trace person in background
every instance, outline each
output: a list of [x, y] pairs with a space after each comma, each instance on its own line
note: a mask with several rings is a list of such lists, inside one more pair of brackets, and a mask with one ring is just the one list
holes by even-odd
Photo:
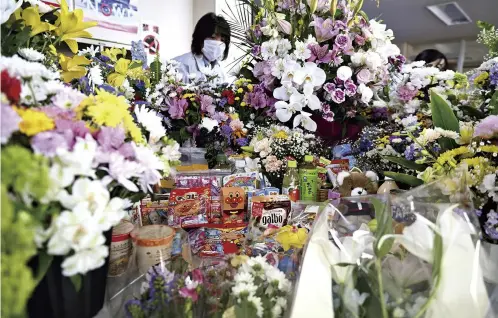
[[225, 83], [225, 74], [219, 62], [227, 58], [229, 51], [231, 33], [229, 24], [222, 16], [212, 13], [208, 13], [199, 19], [196, 25], [192, 36], [191, 51], [173, 59], [180, 63], [179, 70], [183, 76], [183, 80], [186, 84], [192, 81], [204, 81], [209, 79], [216, 83]]
[[433, 49], [428, 49], [423, 51], [416, 56], [415, 61], [425, 61], [427, 66], [432, 66], [437, 68], [443, 71], [447, 70], [448, 66], [448, 61], [445, 55], [440, 52], [440, 51]]

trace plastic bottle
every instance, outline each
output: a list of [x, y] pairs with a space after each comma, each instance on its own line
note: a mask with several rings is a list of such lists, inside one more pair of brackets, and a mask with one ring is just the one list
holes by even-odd
[[379, 194], [390, 193], [392, 190], [399, 189], [399, 188], [395, 181], [392, 179], [388, 177], [385, 177], [385, 181], [378, 189], [377, 193]]
[[318, 175], [317, 168], [313, 164], [313, 156], [307, 155], [305, 157], [305, 163], [300, 167], [299, 172], [300, 197], [301, 200], [306, 201], [316, 201], [317, 195]]
[[297, 167], [297, 161], [287, 161], [287, 169], [284, 175], [282, 187], [282, 195], [288, 195], [291, 201], [295, 202], [300, 199], [299, 192], [299, 175]]
[[215, 169], [224, 170], [230, 170], [230, 165], [228, 162], [227, 156], [224, 154], [219, 154], [216, 156], [216, 160], [217, 164], [216, 163]]

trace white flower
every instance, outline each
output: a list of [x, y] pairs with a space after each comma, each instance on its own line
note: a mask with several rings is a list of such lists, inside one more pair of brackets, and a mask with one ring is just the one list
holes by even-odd
[[295, 72], [294, 81], [296, 83], [299, 85], [310, 85], [312, 88], [321, 86], [326, 80], [326, 75], [324, 70], [318, 67], [315, 63], [311, 62], [306, 62], [302, 68], [300, 68]]
[[282, 73], [281, 82], [284, 83], [292, 83], [296, 75], [296, 74], [300, 68], [299, 64], [294, 61], [291, 60], [287, 60], [284, 66], [284, 69]]
[[93, 168], [93, 164], [97, 150], [97, 143], [90, 134], [87, 134], [84, 139], [79, 137], [76, 138], [76, 142], [72, 151], [61, 148], [57, 149], [57, 157], [61, 165], [69, 169], [66, 173], [70, 172], [75, 176], [82, 176], [95, 177], [95, 169]]
[[[129, 179], [131, 179], [139, 176], [143, 168], [141, 165], [134, 161], [126, 160], [125, 157], [117, 152], [113, 152], [109, 154], [107, 161], [108, 163], [108, 167], [102, 169], [109, 173], [109, 177], [115, 180], [129, 191], [134, 192], [138, 192], [139, 190], [136, 184]], [[137, 152], [136, 154], [137, 158], [138, 156]]]
[[449, 138], [454, 140], [458, 140], [460, 136], [457, 132], [446, 130], [443, 129], [438, 127], [435, 127], [435, 131], [441, 135], [441, 137], [444, 137]]
[[75, 176], [71, 168], [67, 168], [56, 162], [50, 167], [49, 174], [49, 187], [46, 194], [41, 200], [42, 203], [46, 204], [52, 201], [56, 200], [60, 192], [65, 188], [72, 184]]
[[401, 120], [401, 124], [406, 128], [415, 126], [418, 122], [418, 120], [417, 116], [413, 115], [410, 115], [402, 119]]
[[162, 119], [153, 110], [149, 109], [144, 105], [136, 107], [135, 113], [138, 123], [142, 126], [150, 133], [149, 137], [149, 141], [153, 143], [157, 142], [158, 140], [166, 135], [166, 130], [162, 123]]
[[302, 102], [303, 96], [298, 93], [291, 95], [289, 103], [283, 101], [279, 101], [275, 103], [276, 113], [276, 117], [282, 122], [288, 122], [295, 113], [302, 110]]
[[123, 82], [123, 83], [119, 88], [120, 91], [124, 93], [125, 97], [130, 100], [131, 99], [133, 99], [135, 95], [134, 90], [131, 86], [127, 78]]
[[101, 52], [100, 51], [100, 47], [98, 46], [94, 46], [92, 45], [83, 49], [79, 50], [78, 55], [82, 56], [83, 55], [90, 55], [91, 57], [95, 57], [97, 53]]
[[94, 218], [102, 231], [107, 231], [113, 226], [117, 225], [127, 214], [126, 210], [131, 206], [131, 202], [127, 199], [123, 199], [118, 197], [115, 197], [110, 200], [108, 204], [103, 211], [98, 211], [94, 214]]
[[17, 2], [13, 0], [2, 0], [0, 5], [1, 13], [0, 20], [1, 18], [0, 24], [4, 23], [8, 20], [12, 13], [13, 13], [22, 5], [23, 1], [24, 0], [18, 0]]
[[284, 292], [289, 292], [291, 287], [291, 283], [290, 282], [286, 277], [284, 273], [277, 268], [270, 268], [267, 272], [266, 270], [266, 275], [267, 279], [270, 284], [276, 282], [278, 282], [278, 289]]
[[277, 39], [272, 39], [270, 40], [262, 43], [261, 48], [261, 55], [264, 60], [267, 60], [275, 56], [279, 42]]
[[237, 297], [241, 295], [241, 294], [254, 295], [257, 291], [257, 286], [256, 286], [251, 282], [241, 282], [236, 284], [234, 285], [236, 286], [232, 287], [232, 291], [233, 295]]
[[264, 157], [268, 156], [271, 151], [270, 144], [270, 142], [268, 138], [264, 138], [261, 140], [259, 140], [253, 139], [256, 140], [253, 145], [254, 147], [254, 151], [260, 154], [258, 155], [262, 158], [266, 158]]
[[272, 27], [271, 25], [269, 25], [262, 27], [261, 30], [264, 35], [274, 38], [278, 37], [278, 31], [277, 29]]
[[420, 135], [417, 139], [417, 142], [423, 146], [427, 145], [428, 143], [433, 142], [440, 138], [442, 136], [441, 135], [437, 130], [431, 129], [424, 129]]
[[365, 54], [364, 59], [365, 57], [365, 64], [370, 70], [375, 71], [376, 71], [381, 67], [383, 63], [381, 58], [379, 54], [375, 52], [371, 51], [369, 51]]
[[412, 114], [416, 112], [417, 112], [420, 107], [421, 103], [419, 99], [413, 99], [404, 105], [404, 111], [408, 114]]
[[250, 273], [244, 272], [239, 272], [234, 276], [234, 280], [236, 284], [239, 283], [253, 283], [254, 279], [254, 278]]
[[54, 8], [47, 4], [39, 0], [24, 0], [32, 5], [30, 6], [38, 6], [40, 14], [41, 13], [46, 13], [52, 11]]
[[158, 171], [164, 170], [164, 164], [158, 156], [153, 152], [151, 148], [143, 146], [137, 146], [133, 144], [136, 156], [138, 162], [141, 166], [142, 170], [139, 176], [140, 185], [143, 192], [152, 192], [151, 184], [152, 186], [160, 182], [162, 174]]
[[280, 40], [277, 47], [277, 52], [279, 56], [283, 56], [287, 55], [290, 49], [292, 49], [292, 46], [289, 40], [287, 39], [280, 39]]
[[163, 158], [169, 161], [176, 161], [180, 160], [181, 156], [181, 154], [179, 150], [180, 146], [177, 142], [172, 143], [174, 144], [170, 144], [162, 148]]
[[59, 199], [62, 205], [67, 209], [71, 210], [81, 203], [87, 203], [90, 211], [102, 211], [107, 205], [110, 199], [110, 195], [106, 188], [99, 180], [91, 180], [87, 178], [79, 178], [74, 183], [71, 189], [71, 195], [66, 191], [62, 191], [59, 196]]
[[263, 317], [263, 313], [264, 311], [262, 302], [261, 298], [251, 295], [246, 299], [255, 307], [256, 311], [257, 317]]
[[71, 256], [65, 259], [62, 264], [63, 274], [65, 276], [72, 276], [78, 274], [84, 274], [92, 270], [99, 268], [104, 265], [106, 257], [108, 256], [108, 247], [101, 245], [93, 248], [85, 250], [78, 252]]
[[37, 82], [38, 87], [39, 85], [47, 80], [58, 80], [60, 77], [59, 73], [53, 72], [48, 69], [42, 64], [38, 62], [31, 62], [27, 61], [16, 55], [10, 57], [1, 56], [0, 60], [0, 67], [3, 71], [5, 69], [9, 72], [10, 76], [24, 78], [24, 79], [31, 78], [31, 82]]
[[315, 37], [314, 38], [312, 34], [309, 34], [307, 40], [306, 38], [305, 45], [307, 46], [311, 44], [311, 45], [318, 44], [318, 43]]
[[351, 57], [351, 61], [354, 67], [355, 66], [360, 66], [364, 64], [365, 64], [365, 57], [366, 59], [365, 52], [355, 52]]
[[273, 91], [273, 97], [279, 100], [285, 101], [289, 101], [290, 97], [294, 94], [299, 94], [296, 88], [292, 86], [292, 84], [288, 82], [283, 82], [283, 85], [277, 88]]
[[373, 97], [373, 92], [369, 87], [364, 84], [360, 84], [358, 87], [358, 91], [361, 95], [361, 101], [366, 104], [369, 104]]
[[205, 128], [210, 132], [216, 127], [218, 127], [218, 121], [207, 117], [202, 118], [201, 127]]
[[59, 84], [53, 89], [54, 95], [51, 100], [53, 104], [58, 107], [64, 109], [72, 109], [77, 107], [86, 96], [79, 91], [68, 86], [60, 85], [60, 82], [56, 82]]
[[45, 56], [41, 53], [31, 48], [22, 48], [18, 50], [19, 55], [28, 60], [29, 61], [37, 62], [45, 59]]
[[311, 57], [311, 51], [312, 50], [308, 49], [308, 44], [300, 41], [296, 41], [295, 46], [296, 47], [293, 53], [297, 60], [305, 61], [306, 60]]
[[104, 84], [104, 81], [102, 76], [101, 69], [99, 65], [93, 65], [89, 70], [88, 74], [89, 84], [98, 86]]
[[347, 66], [341, 66], [337, 71], [337, 77], [343, 81], [350, 79], [353, 73], [351, 68]]
[[300, 125], [306, 129], [313, 132], [317, 130], [317, 126], [316, 122], [311, 119], [311, 113], [306, 113], [308, 112], [301, 111], [294, 119], [293, 124], [294, 129]]

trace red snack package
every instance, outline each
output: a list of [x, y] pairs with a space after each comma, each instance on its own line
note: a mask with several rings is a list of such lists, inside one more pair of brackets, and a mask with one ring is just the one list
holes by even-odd
[[210, 213], [210, 187], [201, 187], [199, 188], [179, 189], [175, 189], [171, 191], [169, 202], [168, 217], [168, 224], [172, 226], [187, 228], [198, 227], [207, 224]]

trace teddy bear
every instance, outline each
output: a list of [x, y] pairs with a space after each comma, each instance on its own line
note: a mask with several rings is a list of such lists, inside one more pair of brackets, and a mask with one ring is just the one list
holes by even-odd
[[360, 172], [353, 171], [349, 172], [345, 171], [341, 171], [337, 176], [337, 181], [339, 193], [341, 194], [341, 197], [360, 196], [377, 193], [378, 187], [378, 177], [376, 173], [372, 171], [368, 171], [364, 173]]

